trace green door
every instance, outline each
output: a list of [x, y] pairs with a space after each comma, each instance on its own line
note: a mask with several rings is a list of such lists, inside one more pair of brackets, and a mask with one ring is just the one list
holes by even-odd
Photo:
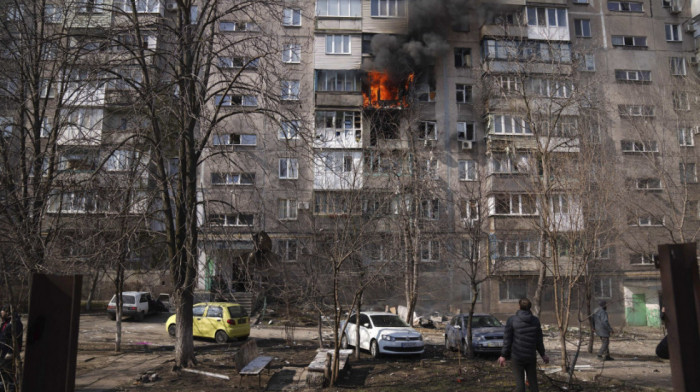
[[632, 307], [627, 309], [626, 308], [627, 317], [627, 321], [628, 325], [633, 326], [647, 326], [646, 303], [645, 294], [632, 294]]

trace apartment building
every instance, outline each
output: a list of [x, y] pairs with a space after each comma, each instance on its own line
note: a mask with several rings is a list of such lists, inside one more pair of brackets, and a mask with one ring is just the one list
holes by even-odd
[[[698, 155], [694, 142], [697, 120], [690, 111], [691, 83], [686, 77], [695, 71], [689, 7], [682, 1], [474, 1], [457, 10], [449, 0], [429, 12], [410, 1], [392, 0], [286, 1], [279, 27], [283, 43], [280, 66], [290, 79], [282, 82], [282, 96], [302, 108], [298, 119], [280, 122], [276, 132], [259, 132], [249, 148], [267, 156], [264, 167], [256, 168], [255, 214], [221, 226], [240, 226], [239, 243], [222, 239], [214, 245], [229, 251], [213, 250], [206, 241], [201, 261], [203, 271], [220, 271], [232, 256], [251, 249], [250, 226], [269, 235], [274, 260], [287, 266], [318, 261], [317, 235], [355, 208], [362, 216], [371, 204], [380, 209], [377, 195], [391, 194], [385, 208], [395, 215], [408, 183], [386, 178], [414, 164], [424, 181], [420, 192], [410, 194], [422, 223], [418, 248], [419, 310], [465, 309], [473, 297], [457, 262], [469, 245], [475, 222], [483, 228], [477, 249], [490, 277], [481, 283], [477, 311], [509, 313], [518, 297], [534, 296], [542, 259], [552, 255], [537, 231], [541, 205], [537, 193], [522, 180], [534, 148], [533, 114], [523, 115], [521, 89], [535, 92], [550, 103], [570, 99], [580, 84], [595, 84], [606, 111], [594, 125], [597, 139], [615, 148], [611, 160], [601, 163], [623, 176], [632, 205], [640, 206], [632, 218], [627, 207], [615, 211], [626, 223], [605, 232], [606, 239], [596, 239], [595, 270], [590, 282], [594, 299], [607, 299], [615, 321], [638, 325], [658, 325], [660, 281], [653, 263], [657, 244], [679, 239], [694, 240], [698, 219], [695, 165]], [[373, 223], [376, 230], [359, 253], [368, 263], [402, 259], [407, 251], [386, 238], [397, 229], [382, 218]], [[569, 193], [547, 194], [556, 222], [568, 221], [562, 232], [582, 231], [580, 201]], [[368, 292], [365, 302], [378, 305], [403, 302], [401, 276], [389, 290]], [[577, 118], [579, 108], [563, 113], [564, 119], [550, 131], [565, 134], [567, 128], [582, 128], [584, 121]], [[543, 311], [546, 318], [553, 301], [551, 268], [544, 276]], [[205, 198], [221, 189], [218, 175], [203, 175]], [[479, 183], [480, 197], [465, 195], [465, 183]], [[556, 156], [579, 155], [580, 147], [570, 145]], [[243, 203], [245, 191], [232, 190], [234, 204]], [[671, 171], [649, 164], [663, 156]], [[421, 53], [405, 60], [406, 46]], [[678, 210], [680, 202], [683, 219], [664, 212]], [[575, 258], [562, 256], [563, 265]], [[582, 294], [575, 288], [576, 302]]]
[[[541, 279], [544, 318], [552, 318], [553, 303], [571, 297], [577, 308], [584, 296], [581, 281], [569, 292], [553, 292], [552, 281], [577, 276], [584, 259], [593, 299], [607, 299], [614, 322], [658, 326], [660, 284], [654, 263], [657, 244], [696, 240], [700, 216], [696, 166], [700, 155], [695, 144], [699, 122], [696, 97], [697, 48], [689, 1], [500, 0], [427, 2], [404, 0], [286, 0], [272, 7], [237, 8], [233, 1], [212, 23], [216, 36], [213, 84], [235, 79], [238, 83], [210, 94], [207, 109], [216, 122], [206, 140], [198, 168], [199, 267], [197, 285], [202, 290], [267, 292], [271, 295], [302, 295], [292, 285], [330, 284], [328, 271], [315, 266], [338, 263], [342, 254], [378, 279], [364, 293], [364, 303], [371, 306], [403, 304], [407, 259], [414, 262], [419, 312], [466, 310], [474, 295], [464, 271], [465, 259], [479, 264], [476, 310], [506, 315], [521, 296], [533, 297]], [[81, 1], [77, 6], [47, 1], [44, 14], [45, 26], [61, 28], [70, 20], [70, 46], [85, 51], [71, 68], [45, 74], [37, 105], [50, 109], [40, 119], [46, 132], [37, 146], [57, 146], [55, 166], [63, 179], [53, 183], [46, 216], [67, 229], [65, 256], [93, 260], [84, 254], [86, 233], [117, 221], [116, 216], [131, 216], [143, 240], [130, 244], [130, 257], [138, 264], [153, 259], [153, 235], [164, 229], [153, 194], [151, 151], [136, 140], [151, 125], [136, 96], [144, 77], [142, 64], [122, 60], [129, 48], [143, 50], [153, 75], [167, 74], [171, 67], [158, 53], [169, 49], [161, 21], [175, 21], [179, 14], [175, 2], [153, 0], [118, 2]], [[15, 128], [35, 129], [19, 122], [14, 82], [7, 71], [3, 78], [2, 135], [11, 135]], [[575, 189], [582, 181], [575, 170], [599, 174], [597, 188]], [[361, 270], [349, 268], [343, 272], [348, 293]], [[194, 3], [188, 23], [197, 24], [203, 4]], [[177, 176], [177, 151], [172, 151], [170, 176]], [[138, 15], [140, 31], [134, 32], [133, 15]], [[6, 49], [2, 61], [17, 61]], [[7, 11], [9, 21], [19, 14]]]

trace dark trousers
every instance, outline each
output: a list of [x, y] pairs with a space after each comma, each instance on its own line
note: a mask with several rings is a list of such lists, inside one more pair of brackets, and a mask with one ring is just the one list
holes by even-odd
[[598, 353], [598, 356], [609, 357], [609, 337], [604, 337], [600, 336], [601, 341], [601, 345], [600, 349]]
[[527, 379], [529, 383], [529, 390], [532, 392], [538, 392], [537, 370], [537, 366], [536, 361], [528, 363], [523, 363], [516, 361], [512, 361], [512, 368], [513, 372], [516, 382], [516, 392], [525, 392], [525, 374], [527, 374]]

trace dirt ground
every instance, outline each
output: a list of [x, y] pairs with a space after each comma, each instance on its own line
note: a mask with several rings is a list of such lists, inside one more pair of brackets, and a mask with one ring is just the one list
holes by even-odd
[[[99, 315], [82, 315], [75, 389], [85, 391], [218, 391], [224, 389], [267, 391], [294, 391], [307, 390], [303, 381], [306, 377], [305, 369], [316, 354], [318, 343], [316, 329], [299, 327], [290, 332], [275, 324], [252, 328], [251, 334], [262, 354], [274, 357], [269, 374], [263, 371], [259, 387], [257, 377], [246, 377], [241, 382], [234, 368], [233, 357], [241, 343], [217, 344], [212, 341], [195, 339], [198, 364], [193, 369], [228, 376], [229, 380], [181, 371], [173, 372], [173, 342], [164, 329], [165, 315], [157, 315], [139, 323], [126, 320], [123, 324], [124, 334], [124, 351], [118, 354], [113, 352], [114, 323]], [[338, 385], [327, 390], [395, 391], [512, 391], [514, 387], [510, 368], [498, 368], [494, 356], [466, 360], [456, 353], [445, 350], [442, 329], [423, 329], [427, 345], [426, 352], [421, 358], [387, 357], [373, 360], [368, 353], [362, 352], [359, 361], [352, 359], [338, 381]], [[608, 362], [598, 362], [594, 354], [582, 353], [577, 364], [575, 391], [615, 391], [670, 390], [670, 364], [654, 357], [654, 348], [662, 336], [659, 330], [643, 328], [625, 331], [611, 339], [611, 353], [617, 360]], [[557, 333], [545, 331], [547, 351], [552, 360], [549, 366], [540, 363], [540, 386], [542, 391], [560, 391], [564, 384], [552, 363], [557, 363], [559, 358]], [[156, 373], [158, 378], [152, 382], [137, 381], [138, 377]], [[324, 330], [325, 342], [330, 343], [330, 330]], [[570, 349], [574, 349], [575, 335], [569, 339]]]

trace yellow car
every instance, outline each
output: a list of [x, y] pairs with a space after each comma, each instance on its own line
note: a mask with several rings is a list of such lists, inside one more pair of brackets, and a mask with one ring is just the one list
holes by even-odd
[[[208, 303], [198, 303], [193, 306], [193, 336], [198, 337], [211, 338], [215, 339], [217, 343], [223, 343], [233, 338], [237, 338], [241, 340], [247, 339], [250, 333], [250, 329], [249, 318], [245, 309], [240, 304], [224, 302], [210, 302]], [[166, 322], [166, 329], [169, 335], [174, 337], [176, 332], [176, 315], [172, 315]]]

